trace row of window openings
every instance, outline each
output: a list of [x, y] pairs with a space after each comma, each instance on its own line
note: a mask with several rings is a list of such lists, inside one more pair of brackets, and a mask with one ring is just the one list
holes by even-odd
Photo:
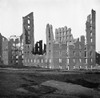
[[56, 38], [62, 37], [63, 38], [71, 38], [72, 36], [72, 34], [68, 35], [69, 34], [65, 35], [64, 34], [62, 35], [56, 35]]
[[[40, 63], [40, 62], [43, 63], [44, 62], [43, 59], [39, 60], [40, 59], [36, 60], [37, 59], [31, 60], [33, 59], [29, 60], [28, 58], [27, 62], [32, 62], [37, 63], [35, 62]], [[62, 63], [62, 59], [59, 59], [59, 63]], [[49, 63], [51, 63], [51, 59], [49, 59]], [[47, 60], [45, 60], [45, 63], [47, 63]], [[26, 63], [26, 60], [25, 61]]]
[[[43, 59], [41, 59], [41, 61], [38, 59], [37, 61], [36, 59], [32, 60], [33, 59], [29, 60], [30, 59], [24, 61], [27, 62], [32, 62], [37, 63], [35, 62], [39, 63], [41, 63], [39, 62], [43, 63]], [[47, 62], [46, 60], [45, 62]]]
[[[32, 59], [29, 61], [29, 60], [28, 58], [27, 62], [32, 62], [34, 61], [35, 64], [36, 62], [39, 63], [43, 63], [44, 62], [43, 59], [39, 60], [40, 59], [36, 60], [37, 59], [32, 60]], [[59, 63], [62, 63], [62, 59], [59, 59]], [[69, 59], [67, 59], [67, 63], [69, 64]], [[76, 61], [74, 58], [73, 60], [74, 64]], [[80, 58], [79, 60], [80, 64], [82, 61]], [[87, 59], [85, 59], [85, 63], [87, 64]], [[51, 63], [51, 59], [49, 59], [49, 63]], [[93, 59], [90, 59], [91, 62], [93, 62]], [[45, 60], [45, 63], [47, 63], [47, 60]], [[26, 60], [25, 61], [26, 63]]]
[[57, 35], [61, 34], [59, 35], [63, 35], [67, 34], [68, 36], [69, 32], [67, 31], [61, 32], [60, 30], [60, 32], [56, 32]]
[[[59, 65], [59, 69], [63, 69], [61, 65]], [[66, 68], [69, 70], [69, 66], [67, 64]], [[75, 66], [73, 66], [73, 69], [78, 68]], [[49, 66], [49, 68], [52, 68], [52, 66]], [[79, 68], [82, 68], [82, 66], [79, 66]], [[87, 69], [87, 66], [84, 67]], [[92, 64], [91, 67], [92, 69]]]
[[[86, 58], [84, 62], [87, 64], [87, 60]], [[93, 59], [90, 59], [91, 64], [93, 61]], [[69, 64], [69, 59], [67, 59], [67, 63]], [[73, 60], [74, 64], [76, 61], [74, 58]], [[82, 61], [80, 58], [79, 60], [80, 64]]]
[[64, 37], [56, 37], [56, 39], [64, 40], [65, 38], [65, 40], [68, 39], [72, 39], [72, 36], [66, 36], [68, 37], [62, 36]]

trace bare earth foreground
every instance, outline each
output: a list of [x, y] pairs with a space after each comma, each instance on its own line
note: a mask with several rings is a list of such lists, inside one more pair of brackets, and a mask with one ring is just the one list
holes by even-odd
[[32, 68], [33, 69], [16, 69], [10, 68], [2, 69], [1, 67], [0, 72], [0, 98], [100, 98], [100, 72], [94, 72], [86, 71], [88, 72], [80, 71], [69, 71], [63, 72], [55, 70], [54, 71], [40, 70], [36, 70]]

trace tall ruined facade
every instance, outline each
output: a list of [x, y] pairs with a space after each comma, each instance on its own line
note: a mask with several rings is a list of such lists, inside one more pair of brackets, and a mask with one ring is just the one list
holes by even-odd
[[53, 61], [52, 63], [53, 59], [53, 46], [54, 40], [53, 29], [52, 25], [47, 24], [46, 27], [46, 46], [47, 44], [46, 51], [46, 59], [48, 63], [48, 64], [47, 68], [49, 65], [50, 64], [53, 69]]
[[0, 32], [0, 64], [2, 64], [2, 34]]
[[87, 60], [88, 68], [91, 68], [95, 66], [96, 62], [96, 55], [95, 57], [96, 53], [95, 55], [96, 47], [96, 13], [92, 8], [91, 13], [92, 14], [88, 15], [86, 23], [86, 48], [87, 56]]
[[[24, 63], [25, 63], [29, 57], [30, 55], [31, 53], [32, 55], [32, 50], [34, 46], [34, 26], [33, 21], [34, 23], [33, 16], [33, 12], [27, 15], [28, 16], [23, 17], [23, 41], [24, 39], [23, 43], [23, 47], [24, 53], [23, 52], [24, 58], [23, 64]], [[28, 61], [29, 61], [29, 60], [28, 59]]]
[[7, 37], [6, 39], [3, 35], [2, 40], [2, 56], [3, 64], [8, 65], [8, 42]]
[[43, 67], [42, 66], [46, 67], [45, 66], [45, 63], [44, 65], [45, 59], [44, 60], [45, 56], [46, 55], [42, 55], [43, 51], [42, 50], [42, 40], [41, 40], [37, 42], [36, 43], [34, 46], [34, 20], [33, 13], [28, 14], [27, 16], [23, 17], [23, 64], [26, 66], [37, 66], [35, 65]]

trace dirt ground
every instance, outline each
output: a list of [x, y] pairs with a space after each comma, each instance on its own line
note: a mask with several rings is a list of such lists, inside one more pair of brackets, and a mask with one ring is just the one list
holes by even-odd
[[[0, 69], [0, 98], [100, 98], [100, 75], [99, 71], [98, 73], [86, 72], [88, 73], [82, 72], [59, 72], [53, 71], [55, 72], [49, 71], [38, 71], [30, 69], [26, 70], [10, 69]], [[51, 81], [50, 80], [58, 81], [60, 82], [69, 83], [82, 86], [83, 87], [88, 88], [94, 91], [95, 92], [93, 96], [93, 94], [88, 96], [87, 94], [87, 96], [83, 94], [81, 95], [76, 95], [78, 94], [73, 95], [64, 93], [61, 91], [60, 91], [55, 87], [46, 86], [40, 85], [47, 81]]]

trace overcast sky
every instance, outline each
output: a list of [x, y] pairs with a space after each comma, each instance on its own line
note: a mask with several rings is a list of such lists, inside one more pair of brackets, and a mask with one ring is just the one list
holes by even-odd
[[100, 51], [100, 30], [100, 0], [0, 0], [0, 31], [2, 34], [4, 36], [8, 38], [11, 36], [9, 35], [15, 35], [20, 36], [22, 33], [22, 18], [31, 12], [34, 12], [34, 28], [35, 42], [41, 39], [45, 42], [46, 40], [46, 35], [45, 37], [46, 29], [46, 24], [48, 23], [53, 25], [53, 31], [55, 34], [55, 28], [57, 28], [67, 26], [67, 27], [72, 29], [72, 33], [74, 37], [75, 38], [79, 37], [82, 35], [86, 35], [85, 28], [86, 27], [85, 25], [87, 17], [91, 12], [91, 8], [92, 9], [96, 10], [96, 50], [99, 51]]

